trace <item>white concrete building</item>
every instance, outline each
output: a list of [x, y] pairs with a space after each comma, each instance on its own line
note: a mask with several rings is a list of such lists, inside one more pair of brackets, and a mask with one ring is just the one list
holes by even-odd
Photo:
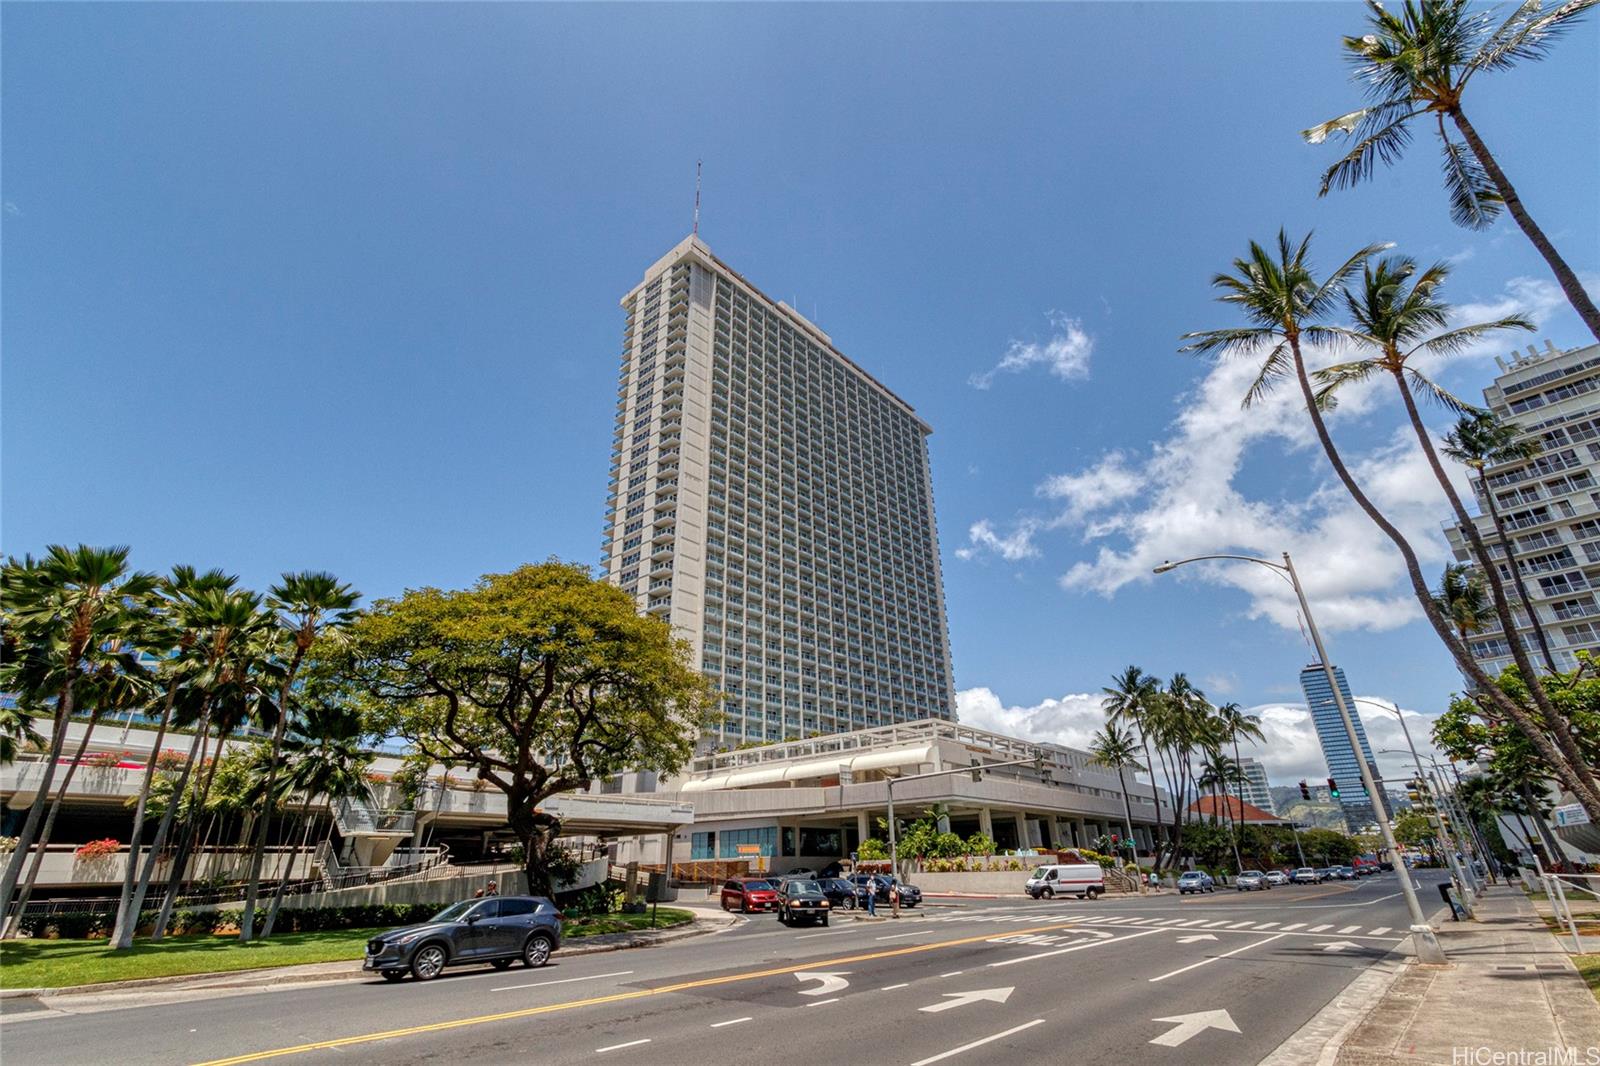
[[652, 266], [621, 302], [626, 312], [604, 556], [607, 578], [635, 595], [641, 609], [668, 620], [694, 648], [695, 664], [726, 692], [726, 719], [706, 747], [726, 747], [954, 715], [954, 698], [926, 436], [932, 431], [909, 406], [835, 348], [827, 335], [793, 309], [766, 296], [719, 259], [696, 237], [688, 237]]
[[1243, 756], [1240, 760], [1241, 769], [1245, 777], [1242, 799], [1247, 803], [1273, 814], [1277, 813], [1273, 800], [1265, 767], [1255, 757]]
[[[1497, 543], [1488, 500], [1475, 486], [1479, 513], [1475, 523], [1512, 596], [1519, 636], [1536, 666], [1545, 667], [1527, 612], [1532, 609], [1541, 624], [1557, 669], [1574, 670], [1578, 650], [1600, 650], [1600, 605], [1594, 590], [1600, 586], [1600, 344], [1559, 351], [1548, 340], [1543, 352], [1530, 344], [1525, 353], [1499, 362], [1503, 373], [1483, 392], [1486, 405], [1503, 420], [1515, 424], [1543, 447], [1538, 457], [1488, 468], [1488, 483], [1528, 591], [1529, 604], [1518, 604], [1510, 567]], [[1510, 644], [1497, 621], [1470, 638], [1471, 653], [1493, 675], [1512, 663]], [[1457, 560], [1475, 562], [1468, 542], [1454, 522], [1444, 527]]]

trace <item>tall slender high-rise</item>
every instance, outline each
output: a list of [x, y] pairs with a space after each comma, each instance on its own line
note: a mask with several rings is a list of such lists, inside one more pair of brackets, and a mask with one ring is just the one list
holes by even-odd
[[666, 619], [693, 646], [697, 665], [726, 692], [725, 720], [709, 743], [728, 745], [828, 733], [925, 718], [953, 718], [954, 701], [925, 422], [903, 401], [835, 348], [827, 335], [788, 305], [769, 299], [692, 235], [655, 263], [622, 301], [626, 316], [603, 564], [610, 580], [635, 596], [642, 610]]
[[1245, 779], [1241, 788], [1243, 801], [1275, 815], [1276, 807], [1271, 795], [1269, 779], [1264, 765], [1253, 757], [1243, 756], [1240, 760], [1240, 768]]
[[[1359, 831], [1375, 821], [1375, 811], [1362, 786], [1361, 766], [1351, 745], [1336, 701], [1321, 663], [1314, 663], [1304, 668], [1300, 677], [1302, 689], [1306, 697], [1330, 776], [1336, 783], [1340, 792], [1339, 800], [1351, 831]], [[1342, 668], [1335, 666], [1333, 672], [1346, 706], [1350, 711], [1361, 753], [1376, 778], [1378, 774], [1365, 731]]]

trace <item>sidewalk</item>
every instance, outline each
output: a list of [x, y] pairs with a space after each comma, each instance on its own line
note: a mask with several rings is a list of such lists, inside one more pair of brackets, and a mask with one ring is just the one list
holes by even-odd
[[1532, 1057], [1556, 1049], [1578, 1049], [1576, 1062], [1588, 1062], [1589, 1049], [1600, 1049], [1600, 1004], [1581, 978], [1565, 950], [1545, 928], [1534, 907], [1517, 887], [1501, 885], [1488, 888], [1477, 904], [1477, 921], [1437, 922], [1440, 942], [1451, 963], [1447, 966], [1424, 966], [1409, 958], [1391, 974], [1376, 967], [1351, 985], [1362, 985], [1373, 1002], [1323, 1044], [1320, 1056], [1304, 1043], [1308, 1031], [1331, 1029], [1327, 1017], [1351, 1008], [1351, 1001], [1363, 998], [1361, 990], [1342, 996], [1266, 1061], [1314, 1062], [1328, 1066], [1377, 1066], [1381, 1064], [1439, 1064], [1520, 1061], [1517, 1052], [1528, 1052], [1527, 1061], [1564, 1061]]
[[[375, 976], [362, 971], [360, 958], [347, 961], [114, 982], [58, 988], [0, 988], [0, 1014], [8, 1021], [42, 1013], [87, 1013], [160, 1002], [173, 1002], [253, 991], [276, 990], [310, 983], [369, 980]], [[567, 941], [551, 958], [559, 961], [590, 954], [658, 945], [726, 929], [737, 923], [739, 918], [703, 904], [673, 904], [696, 914], [695, 920], [685, 925], [656, 930], [646, 929], [597, 935]]]

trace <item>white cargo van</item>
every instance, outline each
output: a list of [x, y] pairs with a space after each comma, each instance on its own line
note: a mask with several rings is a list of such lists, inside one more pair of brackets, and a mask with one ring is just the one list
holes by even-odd
[[1103, 871], [1099, 864], [1083, 864], [1046, 865], [1035, 868], [1025, 886], [1025, 890], [1033, 899], [1050, 898], [1059, 894], [1071, 894], [1081, 898], [1094, 899], [1105, 892]]

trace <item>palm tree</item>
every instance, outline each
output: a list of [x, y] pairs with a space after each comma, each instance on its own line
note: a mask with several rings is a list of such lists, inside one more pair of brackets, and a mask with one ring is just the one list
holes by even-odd
[[30, 712], [53, 703], [53, 733], [38, 788], [0, 882], [0, 914], [7, 913], [24, 866], [35, 843], [42, 850], [49, 840], [38, 832], [48, 804], [60, 802], [50, 794], [82, 679], [108, 669], [115, 671], [138, 670], [137, 662], [123, 647], [134, 626], [136, 606], [155, 586], [154, 575], [128, 571], [126, 547], [98, 548], [82, 545], [72, 548], [52, 544], [43, 559], [10, 559], [0, 571], [0, 597], [6, 601], [7, 639], [15, 641], [19, 652], [0, 674], [0, 687], [15, 694], [18, 703]]
[[[340, 635], [354, 620], [359, 593], [329, 573], [305, 571], [284, 574], [282, 581], [271, 589], [271, 604], [292, 643], [289, 661], [283, 672], [277, 704], [279, 708], [287, 708], [291, 689], [306, 655], [319, 638]], [[239, 937], [241, 943], [251, 942], [254, 934], [254, 910], [259, 890], [261, 869], [270, 823], [270, 810], [258, 820], [251, 856]], [[267, 789], [270, 794], [280, 758], [287, 715], [280, 713], [273, 735]]]
[[[1323, 175], [1322, 195], [1334, 187], [1350, 187], [1371, 176], [1378, 162], [1389, 164], [1399, 159], [1411, 138], [1411, 121], [1433, 116], [1443, 155], [1443, 169], [1454, 222], [1478, 230], [1492, 224], [1503, 204], [1548, 264], [1566, 296], [1595, 337], [1600, 340], [1600, 310], [1542, 229], [1534, 222], [1513, 185], [1464, 112], [1461, 99], [1472, 77], [1481, 72], [1509, 69], [1519, 61], [1543, 59], [1553, 42], [1573, 25], [1597, 0], [1566, 0], [1548, 8], [1542, 0], [1525, 0], [1497, 27], [1493, 16], [1464, 0], [1408, 0], [1399, 12], [1390, 12], [1375, 0], [1367, 0], [1369, 33], [1343, 39], [1357, 80], [1364, 83], [1371, 105], [1309, 128], [1301, 134], [1314, 145], [1334, 134], [1356, 137], [1356, 144]], [[1467, 151], [1452, 138], [1445, 124], [1447, 117], [1464, 139]]]
[[1130, 848], [1136, 848], [1131, 819], [1131, 804], [1129, 800], [1125, 776], [1126, 769], [1141, 770], [1145, 768], [1138, 760], [1139, 743], [1131, 731], [1120, 728], [1115, 722], [1109, 721], [1091, 739], [1089, 750], [1095, 763], [1117, 771], [1125, 808], [1125, 838], [1129, 843]]
[[1236, 824], [1233, 819], [1231, 804], [1227, 803], [1229, 788], [1244, 781], [1244, 776], [1237, 762], [1218, 750], [1213, 750], [1201, 765], [1200, 787], [1210, 789], [1216, 805], [1223, 808], [1225, 824], [1236, 862], [1236, 871], [1242, 871], [1242, 858], [1239, 851]]
[[159, 721], [134, 805], [128, 857], [111, 942], [115, 949], [131, 949], [137, 910], [132, 908], [142, 842], [145, 830], [149, 797], [178, 694], [194, 668], [194, 647], [197, 634], [188, 611], [189, 597], [198, 589], [230, 589], [238, 579], [215, 569], [200, 574], [188, 565], [178, 565], [159, 587], [160, 609], [151, 612], [144, 634], [145, 649], [161, 658], [157, 684], [162, 693]]
[[1243, 788], [1245, 781], [1240, 754], [1240, 739], [1264, 742], [1265, 736], [1260, 724], [1261, 716], [1246, 713], [1233, 701], [1217, 707], [1216, 712], [1219, 724], [1224, 734], [1233, 746], [1233, 761], [1238, 771], [1239, 801], [1244, 802]]
[[1484, 629], [1493, 615], [1488, 606], [1481, 577], [1470, 564], [1446, 564], [1439, 587], [1434, 594], [1435, 600], [1442, 612], [1452, 621], [1463, 640]]
[[1113, 686], [1101, 689], [1105, 696], [1101, 704], [1107, 715], [1109, 724], [1127, 723], [1137, 730], [1143, 751], [1146, 771], [1150, 774], [1155, 811], [1155, 827], [1153, 835], [1155, 846], [1155, 869], [1161, 868], [1163, 849], [1159, 837], [1163, 824], [1160, 796], [1151, 758], [1150, 734], [1161, 693], [1159, 681], [1131, 664], [1122, 672], [1113, 676]]
[[288, 736], [285, 742], [288, 786], [302, 796], [300, 816], [303, 829], [301, 844], [291, 851], [278, 883], [271, 907], [260, 933], [260, 939], [270, 938], [298, 853], [306, 846], [311, 826], [310, 804], [314, 798], [322, 795], [330, 809], [341, 799], [368, 799], [372, 793], [366, 773], [375, 756], [360, 749], [360, 742], [363, 732], [360, 714], [351, 708], [334, 702], [318, 699], [308, 703], [295, 733]]
[[[1261, 399], [1284, 376], [1293, 374], [1317, 438], [1335, 473], [1352, 498], [1399, 550], [1414, 592], [1428, 620], [1466, 678], [1493, 701], [1498, 711], [1534, 734], [1539, 730], [1529, 715], [1489, 679], [1436, 605], [1413, 547], [1396, 526], [1376, 507], [1353, 477], [1331, 438], [1304, 358], [1303, 343], [1322, 343], [1339, 337], [1340, 332], [1321, 323], [1333, 308], [1342, 286], [1379, 248], [1374, 245], [1360, 250], [1320, 283], [1315, 277], [1309, 261], [1309, 237], [1294, 245], [1281, 230], [1275, 256], [1253, 241], [1248, 256], [1234, 261], [1234, 272], [1216, 275], [1214, 285], [1224, 291], [1219, 300], [1239, 307], [1249, 322], [1244, 326], [1185, 334], [1185, 351], [1229, 357], [1254, 356], [1263, 362], [1243, 401], [1246, 407]], [[1594, 818], [1600, 822], [1600, 790], [1591, 788], [1548, 737], [1533, 738]]]
[[1491, 411], [1475, 411], [1463, 415], [1445, 439], [1445, 455], [1468, 468], [1477, 478], [1476, 488], [1493, 523], [1498, 543], [1539, 646], [1547, 669], [1553, 674], [1556, 668], [1543, 626], [1528, 594], [1522, 569], [1516, 562], [1502, 516], [1486, 471], [1488, 466], [1530, 461], [1542, 452], [1541, 442], [1535, 437], [1524, 437], [1516, 427], [1503, 422]]
[[1574, 739], [1570, 721], [1550, 700], [1520, 638], [1498, 567], [1493, 565], [1476, 524], [1444, 468], [1415, 400], [1414, 389], [1458, 411], [1471, 409], [1410, 365], [1414, 357], [1455, 355], [1492, 333], [1508, 329], [1533, 329], [1532, 324], [1518, 315], [1446, 329], [1452, 309], [1438, 297], [1450, 269], [1441, 263], [1419, 273], [1414, 260], [1397, 255], [1365, 267], [1359, 291], [1346, 291], [1345, 302], [1354, 325], [1337, 331], [1347, 343], [1368, 354], [1363, 358], [1330, 366], [1314, 375], [1321, 386], [1318, 395], [1325, 407], [1342, 387], [1385, 372], [1395, 383], [1420, 446], [1487, 578], [1491, 603], [1505, 633], [1509, 650], [1546, 725], [1577, 776], [1599, 797], [1600, 785]]

